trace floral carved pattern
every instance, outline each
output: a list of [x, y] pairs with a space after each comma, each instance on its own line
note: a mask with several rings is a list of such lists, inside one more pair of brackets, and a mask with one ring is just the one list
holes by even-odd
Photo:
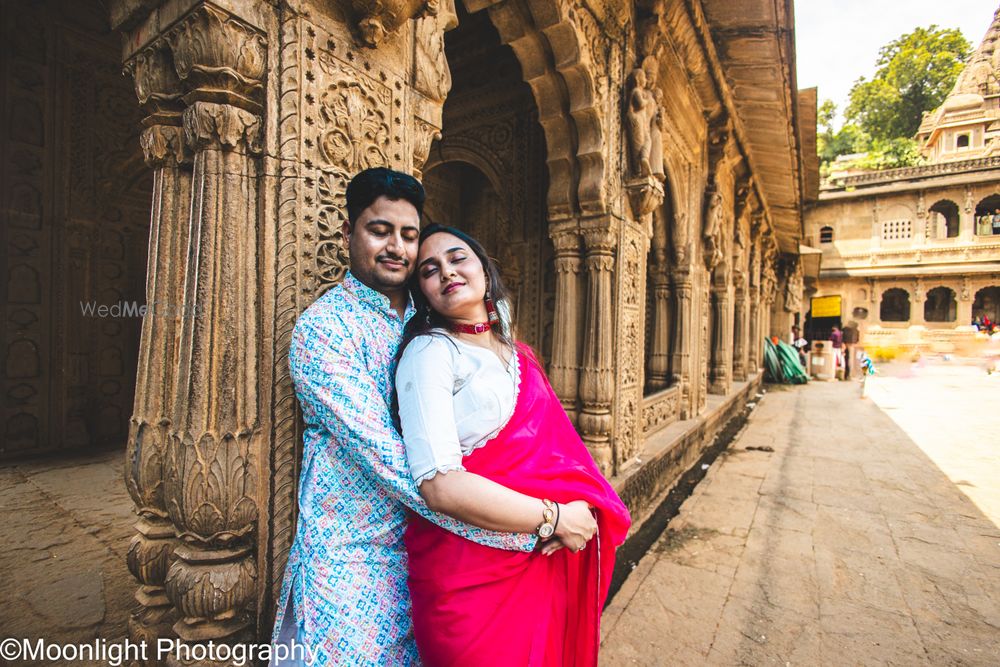
[[352, 50], [352, 45], [304, 21], [306, 39], [302, 39], [300, 57], [304, 78], [300, 99], [300, 133], [303, 150], [301, 217], [306, 224], [302, 237], [307, 243], [302, 256], [307, 260], [303, 268], [304, 288], [317, 295], [342, 279], [348, 267], [348, 257], [343, 245], [342, 226], [346, 219], [344, 195], [348, 181], [359, 171], [379, 165], [405, 169], [402, 114], [404, 85], [400, 78], [378, 66], [378, 59], [368, 60], [369, 54]]
[[320, 152], [331, 167], [344, 167], [350, 174], [371, 167], [388, 164], [389, 127], [384, 110], [391, 105], [391, 94], [389, 90], [381, 87], [377, 89], [367, 88], [358, 80], [350, 80], [342, 75], [334, 80], [320, 98]]
[[642, 426], [644, 435], [648, 435], [676, 421], [679, 415], [679, 390], [674, 387], [644, 401], [642, 412]]

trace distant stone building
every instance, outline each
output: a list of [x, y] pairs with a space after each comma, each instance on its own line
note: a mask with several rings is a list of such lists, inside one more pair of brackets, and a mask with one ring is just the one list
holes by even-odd
[[[360, 169], [384, 164], [422, 175], [428, 190], [427, 218], [466, 228], [484, 240], [512, 285], [519, 331], [544, 357], [553, 386], [593, 455], [629, 504], [638, 523], [759, 383], [763, 336], [784, 332], [801, 303], [803, 267], [799, 260], [803, 204], [816, 194], [815, 91], [796, 91], [791, 0], [684, 0], [628, 2], [601, 0], [45, 0], [30, 3], [4, 0], [1, 128], [4, 351], [1, 458], [111, 445], [127, 450], [126, 482], [140, 515], [127, 564], [139, 583], [130, 631], [134, 640], [176, 634], [188, 641], [230, 641], [267, 634], [294, 525], [301, 424], [285, 357], [297, 314], [343, 277], [348, 262], [340, 238], [345, 184]], [[147, 303], [154, 310], [144, 318], [81, 311], [79, 304]]]
[[921, 166], [834, 177], [822, 185], [819, 201], [806, 212], [807, 242], [823, 251], [817, 296], [841, 296], [841, 321], [857, 321], [869, 341], [916, 345], [970, 339], [974, 318], [1000, 319], [1000, 74], [1000, 10], [942, 106], [925, 116], [916, 137], [929, 163]]

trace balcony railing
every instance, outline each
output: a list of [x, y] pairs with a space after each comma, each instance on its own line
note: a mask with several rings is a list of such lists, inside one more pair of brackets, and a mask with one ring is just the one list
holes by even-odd
[[983, 158], [939, 163], [926, 165], [876, 171], [867, 173], [828, 179], [821, 187], [822, 191], [842, 190], [847, 188], [871, 185], [909, 179], [914, 179], [984, 170], [1000, 167], [1000, 156], [992, 156]]

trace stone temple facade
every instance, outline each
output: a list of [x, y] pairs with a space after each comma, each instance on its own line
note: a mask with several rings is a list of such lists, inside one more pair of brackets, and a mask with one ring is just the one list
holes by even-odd
[[[343, 276], [348, 262], [340, 238], [345, 184], [360, 169], [384, 164], [421, 175], [428, 189], [427, 218], [467, 228], [499, 259], [513, 291], [520, 335], [543, 356], [553, 385], [593, 455], [641, 521], [760, 382], [762, 337], [784, 332], [802, 304], [802, 210], [816, 193], [815, 91], [796, 91], [791, 1], [751, 0], [351, 0], [6, 0], [0, 4], [3, 22], [2, 186], [4, 389], [2, 458], [108, 445], [126, 448], [125, 480], [139, 516], [127, 563], [138, 588], [129, 633], [135, 640], [176, 635], [186, 641], [238, 641], [267, 635], [293, 529], [301, 423], [285, 358], [296, 315]], [[127, 311], [133, 303], [148, 305], [145, 318]]]
[[973, 319], [986, 316], [995, 322], [1000, 316], [1000, 10], [942, 106], [925, 116], [916, 136], [928, 163], [922, 166], [839, 176], [823, 184], [819, 199], [806, 213], [806, 236], [809, 244], [823, 249], [818, 296], [840, 295], [843, 321], [856, 320], [869, 343], [924, 347], [943, 343], [942, 350], [966, 347], [974, 338]]

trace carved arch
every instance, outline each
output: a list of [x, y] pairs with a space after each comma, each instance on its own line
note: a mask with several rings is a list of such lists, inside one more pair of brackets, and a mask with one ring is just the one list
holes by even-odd
[[508, 179], [501, 175], [496, 166], [503, 163], [498, 156], [485, 146], [470, 146], [456, 143], [453, 139], [443, 142], [438, 142], [424, 166], [423, 171], [428, 173], [437, 167], [447, 163], [459, 162], [468, 164], [482, 172], [497, 193], [510, 193]]
[[577, 211], [589, 214], [603, 212], [607, 205], [604, 192], [604, 131], [597, 90], [597, 80], [580, 32], [574, 24], [566, 7], [558, 0], [541, 0], [525, 3], [511, 1], [500, 3], [489, 0], [463, 0], [470, 13], [486, 8], [503, 44], [510, 46], [521, 65], [523, 79], [532, 89], [546, 141], [546, 160], [549, 173], [548, 209], [551, 220], [570, 217]]

